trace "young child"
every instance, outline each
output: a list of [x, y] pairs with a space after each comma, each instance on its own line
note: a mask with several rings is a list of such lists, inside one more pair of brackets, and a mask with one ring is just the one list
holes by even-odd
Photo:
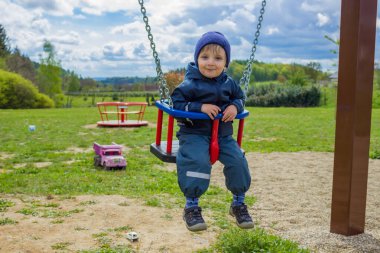
[[205, 230], [207, 226], [201, 214], [202, 209], [198, 205], [199, 197], [207, 190], [210, 180], [211, 167], [209, 151], [213, 118], [219, 113], [223, 114], [219, 127], [218, 137], [219, 149], [219, 160], [224, 166], [223, 170], [226, 186], [233, 195], [233, 200], [229, 213], [236, 218], [237, 225], [242, 228], [252, 228], [254, 224], [244, 203], [245, 193], [250, 187], [251, 179], [246, 158], [237, 143], [232, 137], [233, 131], [232, 122], [238, 113], [243, 111], [244, 94], [239, 86], [224, 72], [230, 61], [230, 45], [224, 35], [218, 32], [206, 32], [199, 40], [196, 45], [194, 55], [194, 62], [188, 64], [184, 80], [173, 92], [171, 96], [174, 109], [192, 112], [203, 112], [209, 116], [211, 120], [199, 120], [179, 119], [178, 124], [180, 128], [177, 134], [179, 141], [179, 148], [177, 156], [177, 168], [179, 185], [186, 198], [186, 203], [183, 218], [189, 231], [196, 231]]

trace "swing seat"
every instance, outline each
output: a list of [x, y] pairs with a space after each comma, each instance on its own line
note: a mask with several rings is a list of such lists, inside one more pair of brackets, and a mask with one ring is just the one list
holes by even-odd
[[[174, 118], [204, 119], [210, 119], [208, 115], [203, 113], [192, 112], [188, 112], [174, 109], [169, 107], [167, 104], [160, 101], [156, 101], [155, 104], [158, 108], [157, 130], [156, 133], [156, 142], [150, 145], [150, 152], [162, 161], [170, 163], [176, 163], [176, 156], [178, 151], [179, 145], [179, 141], [173, 141], [173, 136]], [[215, 118], [213, 122], [213, 126], [211, 139], [210, 144], [210, 160], [211, 164], [215, 163], [218, 159], [219, 153], [219, 147], [217, 142], [219, 121], [223, 116], [223, 114], [218, 114]], [[241, 147], [242, 136], [244, 124], [244, 119], [249, 115], [249, 111], [245, 110], [241, 113], [236, 115], [236, 119], [239, 119], [239, 125], [237, 137], [237, 141], [239, 146]], [[163, 111], [169, 115], [168, 124], [167, 141], [161, 141], [163, 118]]]

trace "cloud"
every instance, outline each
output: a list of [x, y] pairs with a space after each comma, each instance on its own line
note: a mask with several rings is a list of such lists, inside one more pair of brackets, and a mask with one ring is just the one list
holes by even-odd
[[330, 19], [327, 15], [321, 13], [317, 13], [317, 24], [320, 28], [321, 27], [329, 23]]
[[[307, 1], [303, 1], [300, 6], [303, 11], [318, 13], [319, 12], [340, 12], [340, 1], [322, 0], [317, 0], [309, 1], [311, 0]], [[294, 3], [296, 3], [295, 0]]]
[[107, 60], [116, 61], [126, 59], [127, 55], [126, 54], [126, 50], [123, 46], [115, 44], [112, 43], [112, 44], [105, 45], [103, 49], [103, 54]]
[[128, 35], [135, 34], [139, 34], [141, 30], [143, 27], [143, 22], [141, 21], [134, 21], [130, 23], [117, 26], [111, 28], [111, 34], [119, 34]]
[[59, 1], [61, 0], [51, 0], [47, 1], [35, 0], [16, 0], [15, 2], [19, 5], [24, 7], [26, 9], [30, 9], [43, 13], [48, 13], [49, 15], [58, 16], [62, 16], [73, 15], [73, 10], [77, 1], [71, 0]]
[[78, 6], [83, 13], [95, 15], [101, 15], [105, 13], [109, 13], [121, 11], [126, 11], [126, 12], [130, 11], [132, 6], [136, 11], [138, 6], [137, 5], [136, 1], [130, 0], [111, 0], [113, 1], [105, 0], [99, 0], [93, 1], [83, 0], [78, 1], [80, 2], [79, 6]]
[[54, 44], [58, 44], [73, 45], [75, 46], [80, 44], [80, 36], [77, 32], [71, 31], [68, 33], [61, 31], [61, 32], [55, 35], [47, 37], [49, 41], [50, 41]]
[[[154, 59], [140, 11], [140, 6], [136, 0], [98, 0], [94, 1], [82, 0], [53, 0], [49, 1], [33, 0], [0, 0], [0, 22], [6, 29], [12, 45], [17, 46], [25, 53], [37, 60], [42, 50], [43, 39], [51, 40], [56, 48], [63, 66], [76, 71], [85, 76], [128, 75], [155, 75]], [[243, 0], [239, 1], [219, 0], [177, 1], [155, 0], [146, 0], [145, 5], [157, 51], [164, 71], [185, 66], [193, 57], [194, 44], [202, 34], [210, 30], [219, 30], [227, 36], [232, 46], [232, 59], [247, 59], [251, 52], [262, 0]], [[275, 59], [284, 61], [296, 61], [303, 62], [312, 60], [325, 61], [336, 56], [328, 53], [334, 46], [323, 36], [339, 37], [340, 1], [322, 0], [274, 0], [267, 2], [255, 58], [259, 60], [271, 61]]]
[[273, 26], [269, 26], [266, 30], [266, 34], [268, 35], [272, 35], [275, 34], [280, 33], [280, 31], [278, 27]]

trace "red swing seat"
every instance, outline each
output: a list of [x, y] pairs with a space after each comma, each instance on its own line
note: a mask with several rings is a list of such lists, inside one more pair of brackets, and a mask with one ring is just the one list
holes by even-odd
[[[176, 156], [178, 151], [179, 145], [178, 141], [173, 141], [173, 137], [174, 119], [176, 117], [182, 118], [197, 119], [209, 119], [208, 115], [203, 113], [199, 113], [182, 111], [171, 108], [166, 104], [160, 101], [156, 101], [155, 103], [158, 108], [157, 128], [156, 133], [156, 141], [150, 145], [150, 152], [154, 154], [158, 158], [162, 161], [170, 163], [176, 163]], [[210, 161], [212, 165], [217, 161], [219, 156], [218, 133], [219, 121], [222, 117], [222, 114], [218, 114], [215, 118], [213, 122], [212, 134], [211, 138], [210, 147]], [[236, 116], [236, 119], [239, 119], [239, 124], [237, 138], [237, 144], [241, 147], [243, 132], [244, 124], [244, 120], [249, 114], [248, 110], [244, 110], [244, 111]], [[168, 120], [167, 141], [162, 141], [163, 112], [165, 112], [169, 115]]]

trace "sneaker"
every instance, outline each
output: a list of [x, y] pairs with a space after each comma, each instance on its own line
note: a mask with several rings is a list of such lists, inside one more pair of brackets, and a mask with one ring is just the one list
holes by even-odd
[[201, 214], [202, 209], [200, 208], [202, 207], [195, 206], [193, 207], [185, 208], [184, 211], [183, 218], [186, 223], [186, 227], [191, 231], [197, 231], [206, 230], [207, 228], [207, 226]]
[[255, 227], [252, 219], [248, 212], [247, 208], [248, 207], [244, 204], [236, 206], [231, 206], [229, 211], [230, 215], [231, 215], [236, 218], [236, 222], [239, 227], [242, 228], [247, 229]]

